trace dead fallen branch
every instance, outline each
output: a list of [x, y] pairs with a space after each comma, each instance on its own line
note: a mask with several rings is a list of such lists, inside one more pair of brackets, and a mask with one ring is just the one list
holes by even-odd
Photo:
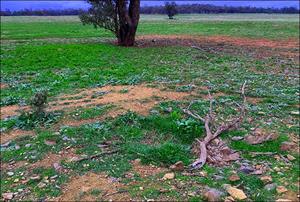
[[222, 133], [233, 129], [237, 129], [239, 127], [243, 120], [245, 115], [246, 101], [245, 91], [246, 81], [245, 81], [241, 88], [241, 96], [244, 102], [240, 105], [238, 105], [240, 109], [240, 112], [239, 116], [230, 121], [224, 123], [217, 127], [214, 126], [215, 120], [215, 116], [213, 112], [213, 99], [210, 93], [211, 92], [208, 92], [209, 96], [210, 104], [209, 112], [208, 113], [204, 118], [199, 115], [196, 113], [190, 110], [191, 105], [195, 102], [193, 100], [189, 105], [187, 109], [183, 109], [183, 112], [192, 117], [204, 123], [206, 133], [206, 137], [201, 141], [200, 139], [196, 139], [196, 140], [200, 147], [200, 155], [198, 159], [196, 159], [196, 161], [191, 164], [191, 169], [196, 169], [200, 168], [206, 163], [207, 157], [207, 146], [210, 142], [216, 138]]
[[101, 157], [101, 156], [113, 154], [118, 152], [120, 150], [113, 150], [111, 151], [103, 152], [101, 153], [86, 157], [80, 158], [75, 160], [74, 162], [80, 162], [85, 160], [89, 160]]

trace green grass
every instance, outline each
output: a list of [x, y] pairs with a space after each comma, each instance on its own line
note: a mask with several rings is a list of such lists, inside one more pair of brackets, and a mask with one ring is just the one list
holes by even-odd
[[[210, 16], [204, 15], [193, 15], [188, 17], [185, 15], [179, 16], [174, 20], [170, 21], [166, 20], [164, 16], [154, 16], [143, 16], [138, 29], [138, 35], [153, 34], [182, 34], [205, 35], [224, 35], [241, 37], [262, 38], [279, 39], [284, 38], [297, 37], [299, 33], [298, 26], [297, 15], [273, 15], [273, 19], [278, 19], [271, 21], [263, 21], [258, 19], [271, 19], [263, 15], [252, 15], [250, 20], [246, 21], [243, 15], [225, 15], [225, 18], [220, 15], [214, 15]], [[109, 32], [102, 29], [97, 31], [91, 26], [82, 26], [79, 20], [76, 16], [70, 17], [63, 17], [24, 17], [5, 17], [1, 24], [1, 39], [25, 39], [48, 38], [71, 38], [104, 37], [112, 37], [113, 35]]]
[[[222, 96], [215, 98], [214, 107], [218, 115], [218, 123], [237, 114], [236, 103], [241, 101], [238, 91], [242, 83], [247, 79], [246, 96], [262, 98], [260, 103], [247, 103], [247, 117], [240, 130], [232, 131], [221, 135], [230, 147], [240, 152], [242, 157], [256, 164], [266, 163], [272, 167], [290, 167], [282, 174], [272, 171], [267, 171], [266, 175], [270, 175], [278, 185], [283, 185], [282, 179], [291, 183], [286, 187], [293, 191], [297, 191], [296, 183], [299, 172], [299, 154], [293, 154], [297, 159], [289, 164], [264, 156], [252, 157], [249, 152], [275, 152], [281, 155], [289, 154], [279, 149], [281, 143], [288, 140], [290, 134], [299, 134], [299, 116], [290, 113], [298, 110], [299, 96], [299, 77], [284, 77], [285, 68], [292, 72], [298, 69], [298, 61], [274, 54], [268, 58], [255, 57], [257, 49], [249, 50], [242, 47], [222, 47], [214, 45], [210, 47], [214, 52], [193, 49], [189, 47], [166, 47], [124, 48], [100, 42], [108, 37], [112, 37], [111, 33], [81, 25], [75, 17], [13, 17], [4, 19], [1, 23], [1, 39], [18, 39], [14, 41], [5, 41], [1, 46], [1, 82], [8, 84], [8, 88], [1, 89], [1, 107], [17, 104], [27, 104], [31, 96], [39, 90], [46, 89], [49, 93], [49, 100], [56, 100], [56, 95], [78, 92], [85, 88], [90, 88], [108, 85], [134, 85], [145, 83], [153, 85], [163, 83], [166, 90], [186, 92], [194, 91], [196, 99], [207, 94], [206, 90], [192, 88], [193, 84], [199, 87], [210, 86], [212, 95], [218, 92], [224, 92]], [[57, 153], [68, 148], [73, 148], [77, 155], [93, 155], [102, 152], [99, 145], [110, 141], [109, 149], [117, 149], [118, 153], [76, 163], [62, 162], [63, 166], [71, 172], [67, 174], [56, 173], [52, 168], [39, 168], [28, 173], [36, 173], [44, 177], [55, 175], [59, 176], [55, 183], [51, 183], [44, 189], [35, 188], [38, 182], [30, 181], [29, 185], [15, 185], [13, 181], [26, 170], [25, 166], [13, 171], [17, 173], [12, 177], [7, 176], [6, 171], [1, 171], [1, 192], [14, 191], [21, 187], [30, 189], [34, 199], [59, 195], [61, 190], [56, 187], [66, 183], [67, 179], [73, 175], [80, 175], [91, 171], [100, 173], [104, 172], [125, 182], [136, 180], [137, 184], [133, 184], [128, 187], [130, 194], [142, 200], [166, 198], [195, 201], [203, 200], [202, 196], [188, 196], [183, 194], [196, 191], [200, 187], [206, 186], [221, 189], [222, 185], [229, 182], [230, 171], [239, 169], [239, 165], [233, 164], [228, 167], [215, 168], [209, 165], [204, 166], [203, 171], [208, 173], [208, 177], [186, 176], [181, 173], [176, 173], [176, 181], [160, 181], [164, 173], [146, 178], [137, 177], [130, 179], [124, 177], [132, 168], [130, 161], [139, 158], [145, 165], [153, 164], [165, 167], [182, 160], [186, 166], [196, 158], [191, 152], [191, 146], [195, 139], [204, 136], [204, 125], [183, 114], [181, 108], [188, 106], [188, 101], [178, 100], [158, 103], [150, 115], [143, 116], [130, 112], [117, 117], [75, 127], [59, 126], [55, 125], [65, 118], [76, 120], [92, 119], [103, 115], [108, 111], [115, 110], [115, 106], [107, 105], [88, 108], [78, 108], [53, 118], [53, 122], [46, 125], [28, 117], [18, 116], [1, 120], [1, 132], [5, 132], [13, 128], [33, 129], [37, 136], [28, 136], [15, 139], [8, 148], [1, 147], [1, 163], [13, 161], [27, 161], [31, 163], [47, 157], [49, 153]], [[291, 15], [246, 15], [211, 15], [184, 15], [173, 21], [167, 21], [164, 16], [143, 16], [137, 35], [152, 34], [167, 34], [222, 35], [253, 38], [284, 39], [298, 36], [298, 21]], [[266, 201], [274, 200], [277, 193], [264, 191], [264, 186], [257, 176], [238, 173], [242, 180], [231, 185], [239, 185], [251, 200]], [[250, 133], [255, 126], [278, 133], [279, 138], [259, 145], [250, 145], [243, 141], [231, 141], [232, 136], [244, 136]], [[207, 113], [209, 104], [207, 100], [200, 99], [190, 108], [203, 116]], [[20, 39], [39, 39], [41, 38], [58, 38], [62, 40], [24, 41]], [[102, 195], [101, 190], [92, 190], [91, 194], [95, 196]], [[82, 38], [83, 40], [71, 40], [67, 43], [62, 43], [66, 38]], [[56, 141], [56, 145], [45, 145], [46, 140]], [[172, 190], [176, 184], [185, 184], [181, 189]], [[213, 175], [222, 175], [224, 179], [215, 181]], [[99, 37], [97, 43], [87, 40], [92, 37]], [[130, 88], [118, 92], [130, 95]], [[161, 193], [158, 188], [167, 188], [169, 192]], [[14, 149], [17, 144], [20, 149]], [[145, 187], [141, 192], [140, 186]], [[263, 49], [267, 51], [274, 51], [270, 49]]]

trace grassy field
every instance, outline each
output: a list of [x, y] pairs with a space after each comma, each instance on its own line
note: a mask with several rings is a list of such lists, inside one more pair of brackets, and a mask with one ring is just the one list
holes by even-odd
[[[15, 200], [41, 200], [46, 199], [75, 200], [130, 200], [178, 200], [203, 201], [206, 186], [225, 192], [222, 185], [230, 184], [244, 191], [249, 200], [258, 201], [284, 199], [296, 200], [299, 193], [299, 153], [290, 146], [291, 151], [281, 150], [283, 141], [295, 146], [299, 144], [299, 26], [298, 15], [180, 15], [174, 20], [167, 20], [165, 16], [142, 16], [138, 32], [140, 46], [125, 48], [112, 44], [113, 36], [110, 32], [81, 25], [77, 17], [1, 17], [1, 193], [14, 193]], [[162, 180], [169, 166], [181, 160], [186, 167], [197, 157], [191, 151], [194, 140], [199, 137], [204, 137], [204, 125], [187, 116], [181, 111], [191, 100], [198, 99], [192, 108], [203, 116], [208, 111], [207, 86], [215, 98], [214, 104], [218, 117], [217, 124], [237, 114], [236, 103], [240, 102], [239, 89], [243, 81], [247, 81], [246, 95], [248, 99], [247, 108], [247, 117], [240, 129], [226, 133], [220, 137], [230, 148], [239, 152], [241, 159], [220, 167], [208, 163], [202, 170], [191, 173], [187, 170], [175, 173], [175, 180]], [[28, 110], [31, 97], [40, 90], [47, 90], [49, 104], [47, 108], [49, 115], [44, 121], [21, 112]], [[244, 140], [234, 141], [234, 136], [256, 135], [257, 129], [261, 131], [261, 135], [275, 134], [277, 138], [253, 145]], [[89, 158], [79, 161], [70, 161], [74, 158], [85, 158], [108, 150], [117, 150], [117, 152], [97, 158]], [[249, 174], [240, 169], [245, 165], [263, 173]], [[235, 172], [241, 178], [235, 182], [229, 179]], [[263, 182], [262, 176], [271, 176], [272, 182]], [[280, 193], [280, 186], [284, 186], [288, 190]], [[80, 189], [74, 185], [80, 183], [85, 182]], [[190, 47], [196, 43], [198, 49]], [[252, 152], [262, 152], [256, 156]]]

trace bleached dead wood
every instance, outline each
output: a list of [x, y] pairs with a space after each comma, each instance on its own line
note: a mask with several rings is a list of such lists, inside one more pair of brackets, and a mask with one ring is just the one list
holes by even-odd
[[219, 126], [213, 131], [215, 119], [215, 117], [213, 113], [213, 99], [210, 93], [211, 92], [207, 92], [209, 93], [210, 106], [208, 114], [203, 118], [198, 114], [190, 110], [191, 105], [196, 101], [192, 101], [186, 109], [183, 109], [184, 113], [204, 123], [206, 133], [206, 137], [201, 141], [200, 139], [196, 139], [197, 143], [199, 144], [200, 150], [200, 155], [198, 159], [191, 164], [191, 168], [194, 169], [198, 169], [205, 165], [207, 157], [207, 146], [213, 139], [217, 138], [220, 134], [229, 130], [236, 129], [239, 127], [243, 120], [245, 115], [246, 105], [246, 98], [245, 93], [246, 81], [245, 81], [241, 88], [241, 96], [244, 102], [240, 105], [238, 105], [240, 109], [240, 113], [239, 116], [231, 120], [224, 123]]

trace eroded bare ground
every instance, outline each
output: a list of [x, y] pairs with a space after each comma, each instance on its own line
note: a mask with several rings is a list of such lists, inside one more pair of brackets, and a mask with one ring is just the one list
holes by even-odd
[[34, 131], [30, 131], [15, 129], [17, 130], [12, 130], [5, 133], [1, 133], [1, 144], [7, 143], [9, 141], [18, 138], [16, 137], [31, 136], [35, 134]]
[[[160, 102], [168, 100], [180, 100], [189, 95], [189, 93], [181, 92], [164, 91], [157, 88], [149, 87], [143, 85], [129, 86], [106, 86], [101, 88], [97, 88], [87, 89], [80, 92], [76, 94], [68, 95], [63, 95], [56, 98], [55, 101], [50, 102], [48, 109], [50, 111], [63, 110], [67, 110], [72, 108], [83, 107], [89, 107], [98, 105], [103, 104], [112, 104], [126, 111], [129, 110], [136, 112], [143, 115], [147, 115], [150, 109]], [[6, 106], [1, 108], [1, 119], [20, 114], [20, 111], [29, 109], [25, 107], [20, 107], [17, 105], [12, 105], [10, 106]]]
[[[77, 176], [72, 178], [69, 183], [62, 188], [63, 192], [61, 196], [57, 198], [51, 199], [51, 201], [91, 201], [102, 200], [107, 201], [111, 200], [116, 201], [129, 201], [131, 198], [127, 191], [122, 191], [122, 187], [123, 189], [125, 185], [117, 181], [117, 179], [110, 177], [103, 173], [97, 174], [91, 172], [81, 176]], [[94, 190], [98, 190], [100, 193], [98, 197], [90, 193]]]
[[137, 47], [153, 47], [176, 46], [185, 46], [190, 47], [195, 46], [201, 50], [213, 53], [226, 53], [239, 55], [243, 54], [250, 55], [257, 58], [267, 58], [276, 56], [281, 57], [285, 59], [289, 58], [295, 60], [293, 61], [299, 62], [299, 39], [295, 38], [284, 40], [271, 40], [263, 38], [261, 39], [253, 39], [244, 37], [220, 36], [209, 36], [175, 35], [146, 35], [137, 37]]

